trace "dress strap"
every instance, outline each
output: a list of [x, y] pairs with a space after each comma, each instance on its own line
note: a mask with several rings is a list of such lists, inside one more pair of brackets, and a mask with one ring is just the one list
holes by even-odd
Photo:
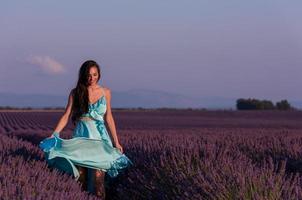
[[102, 91], [104, 97], [105, 95], [105, 93], [103, 87], [101, 89]]

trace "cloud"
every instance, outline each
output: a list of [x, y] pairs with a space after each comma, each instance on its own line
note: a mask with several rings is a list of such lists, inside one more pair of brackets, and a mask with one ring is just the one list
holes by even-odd
[[48, 56], [30, 56], [28, 59], [28, 61], [32, 64], [34, 64], [40, 67], [45, 72], [49, 74], [61, 74], [65, 72], [65, 67], [60, 63], [54, 59]]

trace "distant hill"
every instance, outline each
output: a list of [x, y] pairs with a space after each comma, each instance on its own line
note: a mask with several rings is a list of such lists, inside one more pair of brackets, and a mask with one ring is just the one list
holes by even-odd
[[113, 93], [115, 96], [111, 103], [115, 107], [132, 107], [155, 108], [164, 107], [183, 108], [235, 108], [235, 99], [230, 99], [219, 97], [214, 97], [196, 98], [184, 95], [179, 94], [160, 91], [156, 90], [137, 89], [135, 90], [130, 90], [123, 92]]
[[302, 99], [301, 101], [295, 100], [291, 101], [289, 101], [290, 103], [293, 107], [301, 109], [302, 107]]
[[[140, 107], [145, 108], [194, 108], [221, 109], [235, 109], [236, 102], [236, 98], [212, 97], [204, 97], [196, 98], [174, 93], [165, 92], [156, 90], [137, 89], [135, 90], [130, 90], [123, 92], [116, 92], [112, 91], [112, 100], [111, 104], [112, 108], [136, 108]], [[22, 94], [4, 93], [0, 93], [0, 106], [25, 107], [39, 108], [48, 107], [65, 107], [67, 103], [67, 96], [61, 95], [30, 94]], [[302, 108], [302, 101], [289, 101], [293, 106], [298, 108]]]
[[0, 93], [0, 106], [24, 107], [40, 108], [45, 107], [61, 107], [65, 106], [67, 97], [62, 96], [38, 94], [22, 94], [4, 93]]

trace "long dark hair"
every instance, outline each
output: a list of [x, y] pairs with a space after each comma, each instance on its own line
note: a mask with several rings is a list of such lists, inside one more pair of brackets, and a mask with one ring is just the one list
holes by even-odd
[[100, 72], [100, 68], [96, 61], [90, 60], [86, 60], [81, 66], [79, 70], [78, 79], [76, 87], [72, 90], [73, 99], [72, 112], [72, 121], [75, 125], [75, 122], [79, 119], [81, 115], [88, 112], [89, 101], [88, 94], [88, 88], [87, 90], [88, 83], [88, 79], [90, 68], [95, 67], [97, 68], [98, 74], [99, 75], [98, 80], [99, 81], [101, 76]]

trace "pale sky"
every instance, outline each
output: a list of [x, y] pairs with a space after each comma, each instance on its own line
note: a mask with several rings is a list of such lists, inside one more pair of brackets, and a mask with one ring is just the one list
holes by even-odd
[[163, 0], [144, 1], [140, 0], [108, 1], [57, 1], [28, 0], [30, 1], [9, 1], [1, 2], [0, 11], [0, 92], [10, 92], [20, 94], [53, 94], [62, 95], [75, 85], [79, 67], [87, 59], [94, 59], [101, 65], [102, 75], [101, 85], [105, 85], [115, 91], [124, 91], [139, 88], [157, 90], [197, 97], [215, 96], [226, 97], [251, 97], [278, 100], [283, 99], [302, 100], [301, 86], [302, 58], [302, 1], [266, 0], [246, 1], [242, 0], [214, 1]]

